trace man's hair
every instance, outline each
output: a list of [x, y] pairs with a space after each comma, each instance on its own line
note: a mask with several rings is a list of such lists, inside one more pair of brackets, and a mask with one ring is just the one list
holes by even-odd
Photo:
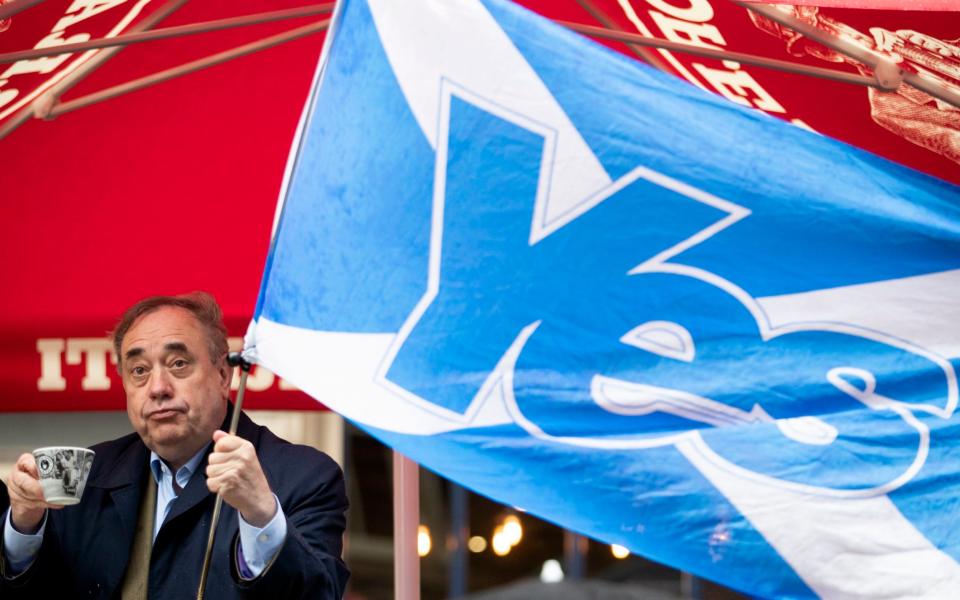
[[186, 310], [194, 316], [205, 330], [210, 358], [215, 364], [228, 352], [227, 331], [223, 322], [222, 311], [213, 296], [205, 292], [198, 291], [175, 296], [154, 296], [143, 299], [126, 310], [117, 325], [110, 334], [116, 354], [118, 368], [122, 366], [121, 346], [124, 336], [138, 319], [161, 308], [174, 307]]

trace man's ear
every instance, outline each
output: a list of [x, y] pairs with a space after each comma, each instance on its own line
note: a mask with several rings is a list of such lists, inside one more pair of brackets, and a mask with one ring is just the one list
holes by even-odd
[[230, 366], [225, 356], [219, 361], [218, 368], [218, 372], [221, 379], [220, 383], [222, 391], [226, 397], [229, 397], [231, 382], [232, 384], [233, 372], [234, 368]]

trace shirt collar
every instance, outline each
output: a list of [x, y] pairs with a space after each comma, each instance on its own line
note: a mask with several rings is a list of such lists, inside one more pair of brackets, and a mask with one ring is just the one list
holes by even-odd
[[[186, 486], [194, 472], [203, 458], [210, 445], [209, 443], [203, 447], [184, 464], [175, 474], [177, 485], [182, 488]], [[155, 452], [151, 451], [150, 458], [150, 467], [154, 478], [159, 486], [164, 474], [165, 469], [169, 473], [169, 468], [163, 460]]]

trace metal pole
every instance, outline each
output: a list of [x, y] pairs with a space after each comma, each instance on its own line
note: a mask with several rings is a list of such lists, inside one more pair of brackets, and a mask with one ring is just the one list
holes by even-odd
[[108, 47], [120, 46], [222, 30], [231, 28], [328, 13], [334, 8], [334, 2], [316, 5], [203, 22], [120, 35], [110, 38], [95, 39], [84, 42], [59, 45], [53, 48], [37, 48], [0, 54], [0, 63], [6, 63]]
[[873, 72], [879, 88], [886, 91], [894, 91], [903, 82], [933, 97], [960, 108], [960, 94], [935, 81], [918, 74], [902, 70], [887, 57], [850, 40], [822, 31], [816, 27], [794, 16], [769, 5], [745, 3], [733, 0], [735, 4], [752, 11], [793, 30], [870, 68]]
[[876, 87], [881, 87], [876, 78], [830, 69], [809, 66], [791, 62], [767, 58], [736, 52], [716, 50], [691, 44], [671, 41], [592, 26], [569, 22], [557, 21], [557, 23], [577, 32], [593, 37], [616, 40], [642, 46], [647, 46], [671, 50], [688, 54], [721, 60], [732, 60], [741, 63], [847, 83]]
[[[605, 13], [591, 0], [576, 0], [576, 2], [596, 20], [609, 30], [618, 31], [624, 31], [616, 22]], [[634, 54], [640, 59], [657, 69], [663, 71], [670, 71], [663, 62], [656, 54], [637, 44], [632, 44], [628, 43], [627, 45]]]
[[567, 579], [574, 581], [580, 581], [585, 577], [586, 571], [586, 553], [588, 545], [588, 539], [573, 532], [568, 530], [564, 530], [564, 543], [565, 575]]
[[681, 572], [681, 597], [685, 600], [702, 600], [703, 596], [703, 585], [701, 579], [686, 571]]
[[218, 64], [326, 29], [330, 23], [327, 19], [244, 45], [144, 77], [65, 102], [52, 105], [42, 117], [51, 118], [134, 91], [177, 77]]
[[30, 8], [44, 1], [45, 0], [10, 0], [0, 6], [0, 19], [8, 18], [22, 11]]
[[395, 560], [394, 579], [396, 600], [420, 600], [420, 567], [417, 549], [417, 540], [419, 521], [419, 476], [418, 465], [394, 450], [393, 455], [394, 534], [394, 550]]
[[450, 544], [449, 583], [448, 598], [458, 598], [464, 596], [467, 591], [468, 567], [467, 541], [469, 534], [469, 498], [467, 490], [461, 486], [451, 481], [449, 490], [451, 507]]
[[[218, 494], [215, 501], [208, 537], [197, 595], [197, 600], [203, 600], [211, 562], [213, 546], [215, 541], [216, 532], [223, 502], [222, 496]], [[243, 402], [247, 377], [252, 365], [241, 357], [241, 353], [231, 353], [228, 357], [228, 361], [231, 366], [240, 366], [241, 372], [239, 386], [228, 433], [234, 436], [236, 433]]]
[[[69, 75], [48, 90], [33, 102], [23, 108], [0, 126], [0, 140], [34, 116], [35, 107], [51, 107], [56, 103], [58, 98], [122, 49], [122, 47], [115, 47], [98, 51], [86, 62]], [[188, 0], [169, 0], [168, 2], [131, 28], [131, 32], [146, 31], [181, 7]]]

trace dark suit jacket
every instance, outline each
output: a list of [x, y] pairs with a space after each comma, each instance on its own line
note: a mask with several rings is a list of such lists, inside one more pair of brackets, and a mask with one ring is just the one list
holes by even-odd
[[[237, 511], [224, 502], [219, 522], [205, 597], [213, 600], [232, 598], [341, 598], [349, 573], [340, 558], [347, 505], [342, 473], [336, 462], [315, 449], [285, 442], [241, 413], [237, 434], [253, 443], [271, 487], [279, 499], [287, 520], [287, 536], [275, 560], [252, 582], [241, 582], [237, 574], [235, 553], [239, 534]], [[28, 571], [12, 579], [3, 563], [2, 598], [117, 598], [131, 550], [143, 490], [149, 475], [149, 452], [136, 433], [92, 447], [97, 453], [80, 505], [49, 512], [41, 553]], [[196, 598], [215, 496], [206, 489], [206, 457], [174, 503], [155, 540], [151, 556], [149, 595], [151, 599]]]
[[0, 517], [4, 516], [9, 505], [9, 498], [7, 489], [3, 481], [0, 481]]

